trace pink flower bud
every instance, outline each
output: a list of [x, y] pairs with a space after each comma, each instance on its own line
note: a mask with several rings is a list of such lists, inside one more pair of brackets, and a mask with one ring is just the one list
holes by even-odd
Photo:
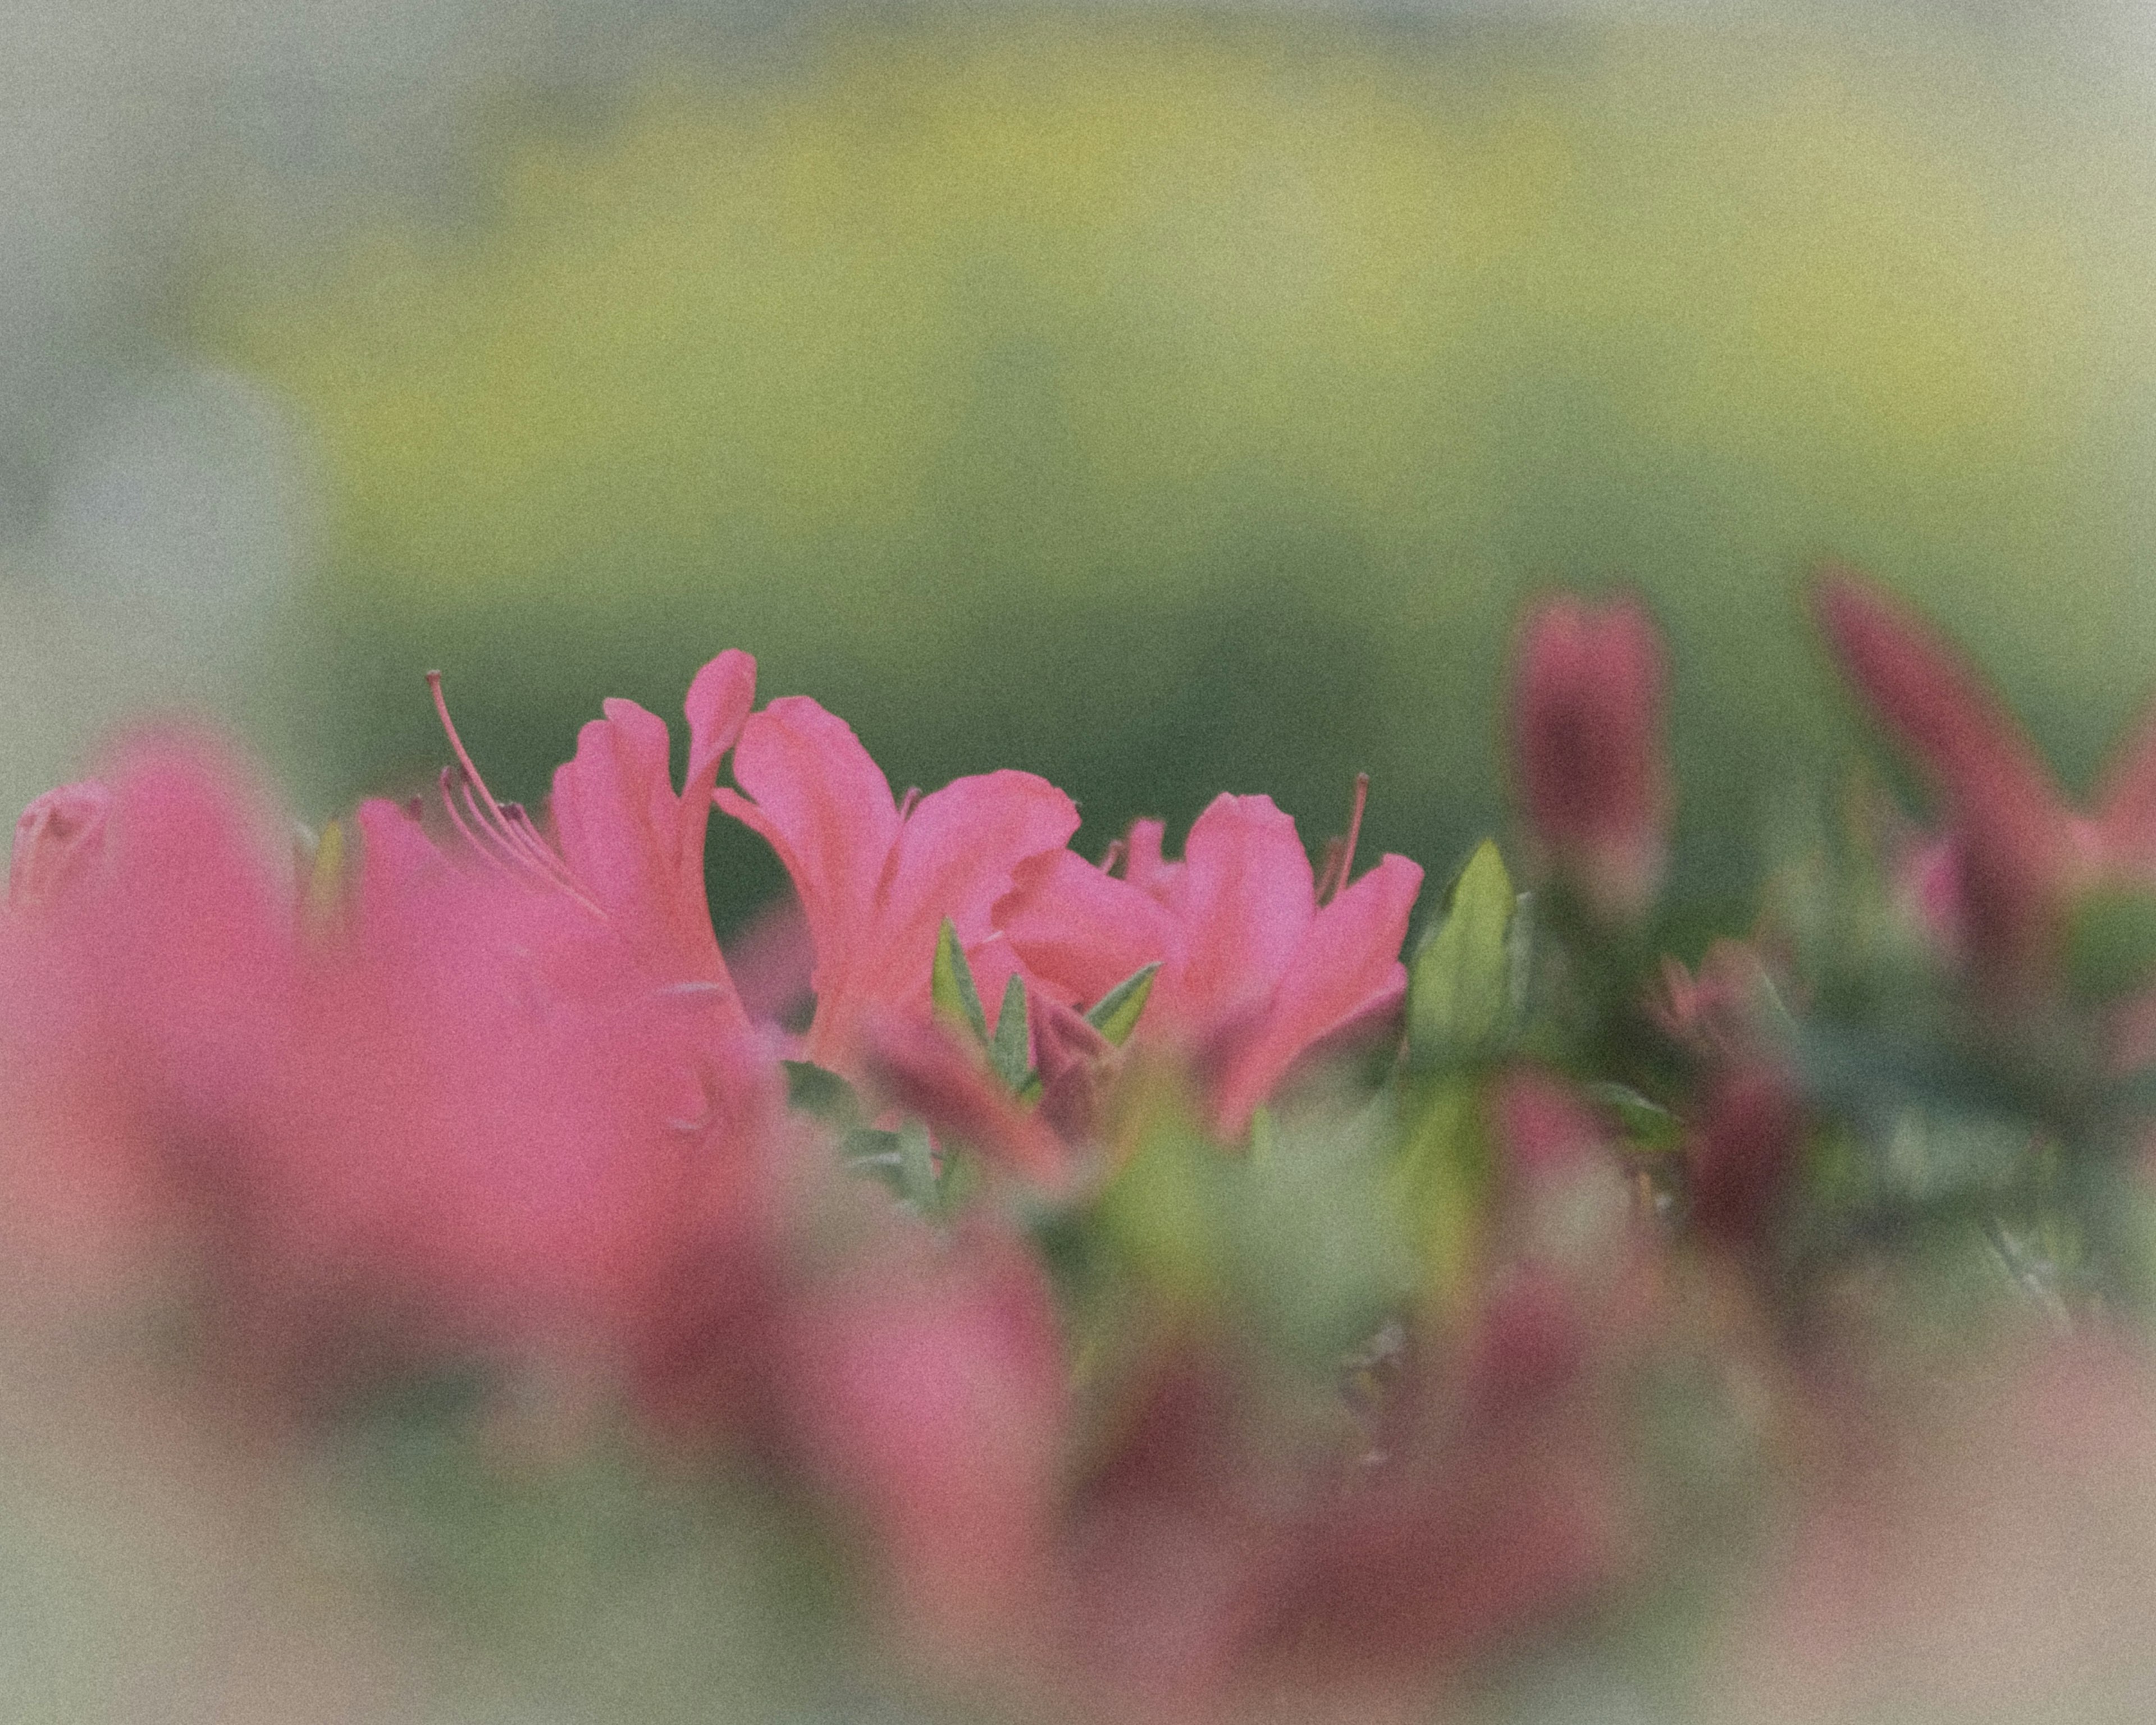
[[1634, 920], [1649, 907], [1660, 885], [1666, 859], [1666, 832], [1672, 798], [1661, 742], [1665, 665], [1659, 635], [1640, 604], [1627, 598], [1598, 608], [1565, 596], [1531, 611], [1522, 630], [1512, 687], [1512, 737], [1518, 793], [1534, 841], [1549, 867], [1570, 883], [1599, 914], [1617, 920]]
[[9, 879], [9, 901], [17, 906], [49, 901], [83, 871], [101, 851], [112, 795], [101, 782], [86, 781], [51, 789], [31, 803], [19, 818], [15, 830]]
[[1804, 1132], [1802, 1108], [1788, 1081], [1779, 1072], [1757, 1066], [1727, 1073], [1715, 1083], [1686, 1149], [1693, 1224], [1702, 1235], [1726, 1246], [1757, 1247], [1764, 1238], [1798, 1165]]
[[1845, 675], [1881, 725], [1926, 778], [1944, 809], [1952, 842], [1950, 880], [1933, 883], [1933, 901], [1953, 906], [1973, 964], [1995, 980], [2025, 977], [2044, 968], [2056, 945], [2063, 906], [2085, 862], [2076, 821], [2046, 768], [2015, 720], [1955, 649], [1892, 597], [1845, 570], [1823, 571], [1813, 591], [1815, 616]]

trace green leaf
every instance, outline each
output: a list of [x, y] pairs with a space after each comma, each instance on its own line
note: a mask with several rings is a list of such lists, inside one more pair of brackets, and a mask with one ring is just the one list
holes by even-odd
[[849, 1082], [839, 1075], [808, 1061], [785, 1060], [781, 1063], [785, 1072], [788, 1106], [844, 1128], [859, 1125], [865, 1117], [858, 1096]]
[[896, 1134], [899, 1160], [898, 1190], [901, 1198], [924, 1214], [935, 1214], [942, 1206], [927, 1127], [917, 1120], [906, 1122]]
[[990, 1040], [983, 1009], [968, 963], [952, 924], [947, 917], [942, 924], [932, 973], [932, 999], [937, 1014], [954, 1029], [971, 1032], [978, 1045], [986, 1048]]
[[1486, 840], [1478, 847], [1452, 889], [1445, 917], [1424, 941], [1412, 967], [1409, 1008], [1409, 1043], [1414, 1064], [1424, 1070], [1471, 1063], [1496, 1050], [1510, 1023], [1525, 961], [1507, 942], [1517, 903], [1512, 883], [1495, 842]]
[[1008, 980], [989, 1051], [993, 1064], [1006, 1086], [1014, 1091], [1023, 1088], [1030, 1070], [1028, 1009], [1025, 988], [1015, 973]]
[[1161, 965], [1156, 962], [1145, 966], [1115, 986], [1084, 1014], [1088, 1022], [1111, 1044], [1120, 1045], [1127, 1040], [1143, 1012]]
[[1442, 1311], [1461, 1312], [1471, 1301], [1479, 1245], [1486, 1221], [1495, 1178], [1493, 1159], [1475, 1085], [1463, 1076], [1440, 1080], [1415, 1096], [1395, 1165], [1399, 1199], [1420, 1266], [1423, 1288]]
[[2128, 887], [2111, 887], [2088, 893], [2075, 907], [2068, 927], [2066, 965], [2070, 986], [2082, 999], [2099, 1002], [2114, 1001], [2147, 986], [2156, 973], [2156, 894]]
[[841, 1141], [841, 1160], [846, 1172], [880, 1178], [896, 1195], [906, 1197], [906, 1173], [901, 1134], [895, 1131], [863, 1127], [847, 1132]]
[[1596, 1081], [1584, 1086], [1584, 1091], [1590, 1099], [1615, 1112], [1626, 1138], [1639, 1147], [1660, 1153], [1674, 1151], [1682, 1141], [1682, 1124], [1671, 1111], [1628, 1086], [1614, 1081]]

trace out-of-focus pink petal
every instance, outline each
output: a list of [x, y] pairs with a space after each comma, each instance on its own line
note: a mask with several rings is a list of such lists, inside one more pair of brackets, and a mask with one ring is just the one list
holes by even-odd
[[2101, 773], [2094, 803], [2097, 828], [2108, 856], [2118, 866], [2140, 874], [2156, 873], [2156, 705], [2152, 705], [2125, 733]]
[[1419, 866], [1401, 855], [1389, 855], [1371, 871], [1342, 891], [1310, 921], [1299, 940], [1255, 1038], [1234, 1058], [1219, 1088], [1217, 1106], [1223, 1129], [1236, 1137], [1247, 1127], [1251, 1111], [1273, 1089], [1301, 1055], [1338, 1028], [1402, 997], [1407, 974], [1398, 957], [1424, 875]]
[[1803, 1142], [1804, 1111], [1787, 1076], [1769, 1068], [1753, 1065], [1727, 1072], [1716, 1081], [1686, 1147], [1691, 1224], [1711, 1240], [1742, 1250], [1763, 1245], [1795, 1168]]
[[1597, 1164], [1603, 1154], [1604, 1134], [1595, 1117], [1568, 1087], [1546, 1072], [1526, 1068], [1510, 1076], [1498, 1091], [1495, 1109], [1497, 1135], [1511, 1168], [1530, 1184], [1563, 1177], [1581, 1168]]
[[1842, 569], [1828, 569], [1820, 575], [1814, 592], [1814, 611], [1845, 674], [1869, 706], [1942, 793], [1964, 813], [1973, 814], [2003, 799], [2039, 803], [2057, 801], [2051, 777], [2015, 721], [1961, 658], [1928, 624], [1876, 586]]
[[1139, 888], [1109, 876], [1066, 849], [1032, 858], [1013, 870], [1014, 888], [994, 908], [994, 921], [1029, 970], [1080, 1004], [1095, 1002], [1137, 970], [1168, 957], [1174, 937], [1173, 919], [1164, 907]]
[[790, 1019], [810, 1000], [814, 947], [798, 899], [789, 890], [755, 914], [727, 945], [724, 956], [744, 1008], [752, 1022], [774, 1023]]
[[9, 878], [9, 902], [18, 906], [51, 900], [94, 862], [102, 848], [105, 829], [112, 801], [110, 791], [99, 781], [86, 781], [55, 788], [36, 798], [24, 809], [15, 827]]
[[905, 1112], [920, 1117], [941, 1138], [965, 1145], [994, 1163], [1046, 1189], [1060, 1189], [1070, 1170], [1068, 1153], [1050, 1127], [1038, 1114], [1019, 1105], [999, 1083], [935, 1023], [908, 1015], [886, 1014], [872, 1019], [863, 1034], [864, 1060], [872, 1087]]
[[901, 822], [887, 781], [848, 725], [807, 697], [782, 697], [747, 719], [734, 752], [733, 775], [746, 797], [721, 788], [716, 793], [719, 808], [764, 836], [788, 870], [809, 925], [816, 954], [815, 988], [820, 999], [841, 992], [872, 926], [877, 893]]
[[1223, 1021], [1264, 1004], [1283, 975], [1316, 911], [1314, 875], [1291, 819], [1267, 797], [1221, 794], [1194, 822], [1185, 845], [1178, 942], [1159, 980], [1160, 1009], [1180, 1021]]
[[1660, 640], [1643, 607], [1627, 598], [1599, 608], [1566, 596], [1534, 608], [1522, 623], [1511, 690], [1512, 755], [1518, 791], [1531, 833], [1547, 860], [1603, 912], [1627, 921], [1644, 912], [1660, 885], [1671, 795], [1661, 736], [1664, 669]]
[[101, 969], [107, 1000], [144, 1067], [141, 1078], [221, 1119], [271, 1093], [270, 1076], [291, 1032], [295, 949], [288, 856], [275, 854], [268, 838], [274, 820], [253, 797], [239, 772], [206, 745], [158, 737], [132, 746], [107, 778], [113, 793], [96, 902], [83, 902], [80, 939]]
[[1035, 1260], [1005, 1240], [972, 1230], [941, 1252], [918, 1236], [891, 1239], [859, 1272], [807, 1301], [795, 1322], [796, 1368], [788, 1374], [797, 1435], [815, 1472], [856, 1509], [903, 1615], [947, 1657], [978, 1654], [1035, 1629], [1066, 1403], [1064, 1366], [1049, 1291]]
[[679, 1281], [693, 1256], [713, 1287], [756, 1275], [761, 1116], [776, 1068], [750, 1034], [713, 1017], [711, 994], [658, 988], [620, 930], [567, 896], [500, 872], [459, 867], [438, 854], [402, 810], [372, 803], [357, 817], [366, 847], [357, 913], [321, 1006], [305, 1080], [311, 1104], [295, 1137], [312, 1158], [301, 1208], [359, 1270], [418, 1304], [454, 1335], [629, 1357], [640, 1353], [687, 1298]]
[[2063, 893], [2082, 862], [2076, 823], [2025, 734], [1980, 680], [1930, 628], [1880, 590], [1844, 571], [1824, 572], [1815, 590], [1815, 611], [1849, 679], [1947, 803], [1957, 839], [1960, 897], [1972, 959], [1996, 976], [2025, 976], [2045, 961], [2054, 942]]

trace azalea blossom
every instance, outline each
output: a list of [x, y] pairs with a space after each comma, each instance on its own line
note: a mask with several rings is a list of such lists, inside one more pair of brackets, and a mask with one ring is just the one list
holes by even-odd
[[732, 759], [737, 790], [720, 787], [717, 805], [767, 839], [788, 870], [808, 926], [814, 951], [815, 1015], [804, 1042], [804, 1058], [852, 1074], [860, 1071], [865, 1034], [878, 1016], [926, 1019], [937, 939], [946, 920], [968, 947], [990, 939], [992, 907], [1009, 890], [1014, 869], [1028, 858], [1062, 847], [1079, 823], [1071, 799], [1039, 776], [1011, 769], [963, 778], [903, 806], [850, 726], [808, 697], [782, 697], [747, 719]]
[[1180, 862], [1163, 860], [1161, 823], [1139, 822], [1122, 853], [1098, 867], [1062, 849], [1020, 865], [1011, 894], [996, 906], [995, 921], [1029, 975], [1069, 1004], [1091, 1004], [1145, 964], [1161, 964], [1138, 1034], [1197, 1057], [1209, 1072], [1216, 1123], [1235, 1137], [1300, 1056], [1330, 1035], [1397, 1007], [1407, 980], [1398, 957], [1423, 874], [1417, 864], [1393, 855], [1320, 904], [1316, 875], [1291, 819], [1265, 796], [1221, 795], [1193, 823]]

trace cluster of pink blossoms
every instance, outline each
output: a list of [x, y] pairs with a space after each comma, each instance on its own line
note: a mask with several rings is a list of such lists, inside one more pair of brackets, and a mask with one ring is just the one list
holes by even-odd
[[[1899, 928], [1922, 950], [1885, 1030], [1786, 904], [1691, 968], [1651, 957], [1674, 798], [1662, 747], [1663, 651], [1639, 606], [1553, 600], [1527, 617], [1514, 669], [1509, 737], [1535, 893], [1517, 895], [1493, 850], [1468, 865], [1409, 971], [1400, 953], [1424, 874], [1397, 855], [1357, 875], [1353, 824], [1315, 869], [1292, 820], [1264, 796], [1219, 796], [1169, 858], [1162, 823], [1142, 820], [1097, 864], [1070, 850], [1078, 809], [1039, 776], [998, 771], [900, 798], [845, 722], [800, 696], [754, 707], [754, 661], [724, 652], [691, 682], [680, 785], [665, 721], [622, 700], [585, 726], [541, 818], [494, 798], [442, 711], [455, 761], [432, 800], [381, 803], [300, 844], [217, 742], [152, 732], [22, 814], [0, 931], [0, 1095], [9, 1299], [23, 1315], [182, 1307], [204, 1372], [302, 1428], [367, 1387], [454, 1359], [581, 1386], [570, 1424], [619, 1404], [670, 1451], [752, 1456], [848, 1535], [875, 1596], [947, 1670], [1153, 1717], [1202, 1719], [1306, 1704], [1387, 1710], [1651, 1568], [1635, 1423], [1642, 1381], [1759, 1338], [1924, 1205], [1984, 1202], [2002, 1253], [2035, 1232], [1994, 1168], [1912, 1193], [1867, 1133], [2034, 1025], [2098, 1024], [2108, 1052], [2052, 1130], [2056, 1086], [1997, 1103], [2050, 1166], [2145, 1057], [2156, 993], [2140, 973], [2092, 1004], [2074, 979], [2076, 931], [2089, 904], [2156, 882], [2156, 743], [2134, 743], [2091, 817], [2069, 809], [2010, 721], [1925, 628], [1868, 587], [1837, 575], [1816, 590], [1829, 642], [1939, 797], [1938, 829], [1893, 826], [1862, 953]], [[714, 806], [771, 844], [798, 901], [747, 969], [721, 953], [704, 894], [705, 840]], [[1897, 1067], [1917, 998], [1938, 1004], [1934, 1042]], [[1337, 1183], [1298, 1197], [1288, 1163], [1337, 1155]], [[1358, 1203], [1376, 1220], [1345, 1249], [1326, 1230]], [[805, 982], [814, 1015], [797, 1032], [773, 1014]]]

